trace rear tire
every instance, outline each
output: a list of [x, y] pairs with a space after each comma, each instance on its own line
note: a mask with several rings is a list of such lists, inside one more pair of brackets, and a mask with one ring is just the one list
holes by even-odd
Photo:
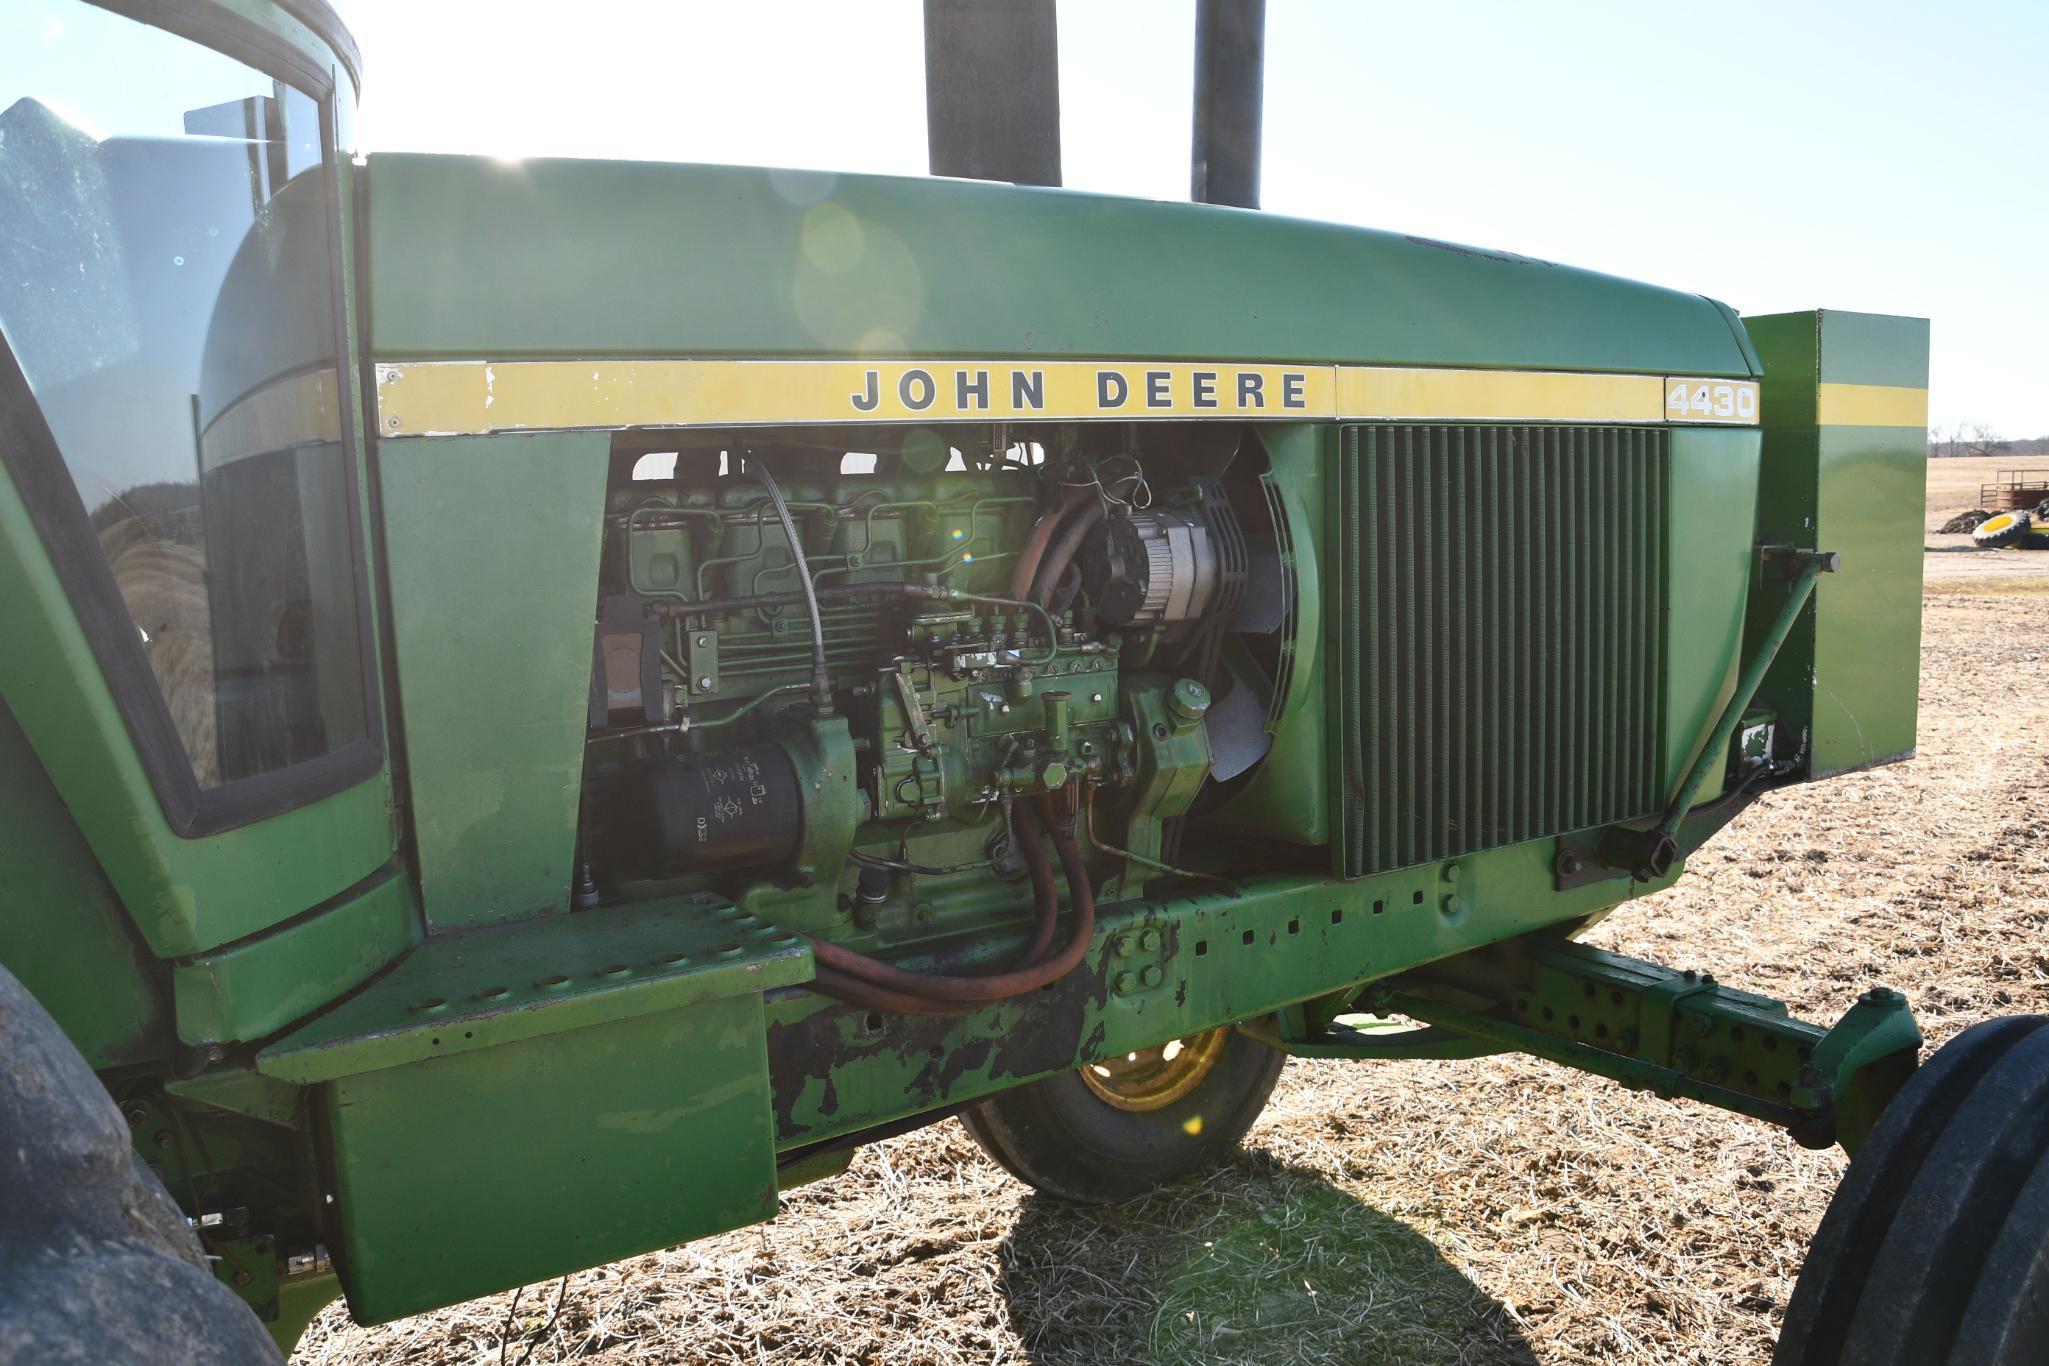
[[[1102, 1204], [1134, 1198], [1171, 1179], [1219, 1163], [1236, 1147], [1266, 1104], [1285, 1063], [1285, 1055], [1228, 1026], [1093, 1068], [1058, 1075], [997, 1095], [964, 1111], [961, 1121], [987, 1155], [1020, 1180], [1047, 1194], [1077, 1203]], [[1174, 1059], [1160, 1056], [1180, 1044]], [[1172, 1063], [1188, 1057], [1178, 1074]]]
[[2026, 540], [2032, 529], [2032, 520], [2027, 512], [2000, 512], [1986, 519], [1971, 533], [1975, 544], [1980, 548], [1993, 549], [2016, 545]]
[[1819, 1228], [1787, 1310], [1774, 1362], [1779, 1366], [2011, 1366], [2049, 1361], [2049, 1017], [2027, 1016], [1987, 1021], [1960, 1034], [1936, 1053], [1888, 1105], [1854, 1159]]

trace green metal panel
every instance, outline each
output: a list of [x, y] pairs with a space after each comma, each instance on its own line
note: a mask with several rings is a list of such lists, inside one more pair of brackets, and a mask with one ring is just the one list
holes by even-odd
[[1336, 731], [1344, 738], [1335, 804], [1342, 815], [1338, 869], [1348, 878], [1648, 814], [1658, 809], [1669, 460], [1667, 432], [1642, 428], [1389, 426], [1343, 429], [1338, 495], [1331, 500], [1337, 604], [1328, 617], [1335, 668]]
[[964, 182], [635, 163], [379, 154], [369, 159], [374, 348], [379, 357], [855, 354], [1225, 357], [1749, 375], [1738, 333], [1712, 301], [1572, 268], [1394, 234], [1200, 206]]
[[810, 949], [796, 936], [707, 893], [684, 898], [598, 909], [559, 919], [527, 920], [435, 935], [372, 987], [260, 1053], [257, 1066], [264, 1075], [304, 1084], [520, 1042], [617, 1020], [808, 980], [812, 974]]
[[[1667, 517], [1671, 564], [1665, 620], [1668, 665], [1664, 703], [1666, 715], [1660, 793], [1667, 797], [1679, 784], [1736, 685], [1743, 658], [1744, 628], [1750, 581], [1755, 568], [1753, 512], [1757, 501], [1760, 455], [1759, 434], [1750, 430], [1689, 428], [1671, 434], [1671, 499]], [[1702, 794], [1710, 797], [1721, 789], [1717, 774]]]
[[604, 432], [414, 439], [381, 443], [379, 460], [396, 658], [422, 901], [432, 927], [478, 924], [567, 909], [582, 771], [609, 437]]
[[95, 1068], [141, 1062], [167, 1054], [170, 1042], [170, 1016], [162, 966], [153, 960], [8, 708], [0, 705], [0, 871], [0, 963], [22, 981]]
[[354, 1318], [372, 1324], [769, 1218], [777, 1207], [761, 996], [749, 994], [341, 1079], [328, 1086], [327, 1115], [341, 1238], [337, 1261]]
[[364, 982], [411, 947], [418, 937], [418, 919], [410, 882], [387, 872], [325, 907], [251, 939], [175, 963], [171, 974], [178, 1035], [186, 1043], [247, 1041], [270, 1035]]
[[0, 639], [0, 692], [153, 953], [166, 957], [197, 953], [268, 928], [347, 889], [390, 860], [394, 847], [388, 778], [382, 771], [354, 788], [250, 825], [193, 840], [180, 837], [167, 825], [108, 687], [11, 478], [0, 470]]
[[1912, 390], [1926, 387], [1928, 326], [1925, 320], [1850, 313], [1815, 311], [1750, 319], [1746, 322], [1765, 361], [1763, 481], [1759, 505], [1760, 538], [1842, 554], [1841, 569], [1824, 578], [1759, 697], [1810, 737], [1812, 774], [1817, 777], [1906, 757], [1915, 745], [1926, 467], [1925, 426], [1821, 425], [1823, 386], [1856, 385]]

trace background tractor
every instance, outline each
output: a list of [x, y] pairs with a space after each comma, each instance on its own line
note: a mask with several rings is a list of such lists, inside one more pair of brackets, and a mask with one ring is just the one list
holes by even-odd
[[1727, 984], [1584, 947], [1577, 934], [1681, 874], [1688, 856], [1762, 792], [1907, 757], [1915, 744], [1927, 324], [1837, 311], [1741, 318], [1717, 302], [1506, 254], [1257, 214], [1257, 7], [1202, 7], [1195, 182], [1200, 204], [1143, 203], [1059, 191], [1051, 4], [929, 6], [933, 170], [981, 181], [819, 176], [702, 166], [350, 154], [355, 45], [318, 0], [31, 1], [0, 16], [0, 773], [0, 1019], [10, 1063], [0, 1086], [0, 1355], [263, 1357], [337, 1294], [375, 1323], [772, 1217], [780, 1190], [839, 1171], [859, 1145], [957, 1114], [995, 1162], [1059, 1197], [1114, 1201], [1216, 1160], [1245, 1133], [1289, 1055], [1378, 1059], [1523, 1051], [1856, 1152], [1789, 1310], [1782, 1361], [2039, 1360], [2049, 1038], [2033, 1017], [1981, 1025], [1923, 1065], [1905, 1000], [1878, 986], [1827, 1028]]

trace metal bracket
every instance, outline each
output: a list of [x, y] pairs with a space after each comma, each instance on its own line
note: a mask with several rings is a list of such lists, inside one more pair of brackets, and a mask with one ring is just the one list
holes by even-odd
[[1718, 990], [1713, 975], [1687, 970], [1681, 974], [1648, 984], [1640, 989], [1639, 1038], [1636, 1055], [1654, 1063], [1670, 1066], [1674, 1055], [1673, 1026], [1678, 1016], [1677, 1005], [1685, 998]]
[[708, 630], [694, 630], [686, 633], [685, 640], [686, 661], [689, 675], [684, 682], [690, 696], [703, 697], [717, 693], [719, 686], [719, 663], [718, 632]]
[[1756, 546], [1758, 581], [1763, 582], [1789, 584], [1797, 582], [1812, 563], [1819, 574], [1840, 572], [1841, 553], [1809, 550], [1789, 544], [1774, 543]]

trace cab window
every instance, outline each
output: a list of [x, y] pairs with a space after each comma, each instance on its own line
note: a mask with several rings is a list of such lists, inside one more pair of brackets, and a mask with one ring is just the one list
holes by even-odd
[[[162, 729], [201, 794], [348, 752], [373, 749], [354, 473], [348, 452], [338, 321], [335, 194], [323, 103], [292, 85], [174, 34], [73, 0], [13, 0], [0, 11], [0, 335], [54, 445], [55, 479], [68, 481], [85, 526], [43, 528], [75, 600], [112, 581], [105, 612], [130, 639], [94, 641], [109, 676], [139, 658], [161, 705], [129, 717], [131, 730]], [[54, 548], [67, 538], [83, 558], [67, 564]]]

